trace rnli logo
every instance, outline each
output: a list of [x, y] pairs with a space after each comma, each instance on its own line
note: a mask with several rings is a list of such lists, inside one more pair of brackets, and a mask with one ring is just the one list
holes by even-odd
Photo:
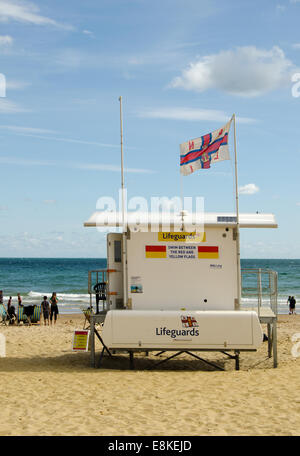
[[183, 326], [185, 328], [197, 327], [199, 326], [196, 319], [194, 317], [188, 316], [181, 316], [182, 327]]
[[189, 141], [189, 151], [193, 150], [195, 148], [194, 143], [194, 141]]

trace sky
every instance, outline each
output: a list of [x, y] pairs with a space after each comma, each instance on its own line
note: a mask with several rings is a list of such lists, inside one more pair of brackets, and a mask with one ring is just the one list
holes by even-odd
[[[0, 72], [6, 83], [5, 94], [0, 80], [0, 187], [0, 257], [106, 257], [106, 236], [94, 229], [82, 226], [96, 209], [98, 199], [104, 196], [117, 197], [120, 186], [120, 113], [119, 96], [122, 96], [125, 180], [129, 198], [138, 196], [146, 198], [150, 206], [151, 197], [165, 196], [170, 198], [180, 195], [179, 144], [218, 129], [236, 113], [239, 194], [240, 212], [258, 212], [275, 213], [278, 229], [241, 229], [241, 258], [300, 258], [299, 224], [300, 220], [299, 167], [300, 61], [300, 0], [242, 0], [150, 0], [32, 0], [0, 0]], [[229, 136], [231, 160], [217, 163], [208, 170], [200, 170], [182, 179], [184, 196], [203, 197], [206, 212], [231, 212], [235, 210], [233, 128]]]

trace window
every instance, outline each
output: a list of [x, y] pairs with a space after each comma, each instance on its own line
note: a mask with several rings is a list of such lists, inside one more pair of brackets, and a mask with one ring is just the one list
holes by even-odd
[[121, 240], [115, 240], [114, 243], [114, 260], [117, 264], [118, 263], [122, 261], [121, 254]]
[[231, 223], [229, 222], [234, 223], [232, 222], [236, 223], [237, 222], [237, 218], [236, 217], [228, 216], [218, 216], [217, 218], [217, 222], [224, 223], [224, 222], [227, 223]]

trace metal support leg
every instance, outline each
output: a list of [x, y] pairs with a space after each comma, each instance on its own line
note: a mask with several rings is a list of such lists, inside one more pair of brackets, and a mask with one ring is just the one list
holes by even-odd
[[100, 341], [102, 345], [107, 352], [110, 357], [112, 357], [112, 355], [109, 350], [104, 343], [102, 337], [101, 337], [96, 329], [97, 328], [94, 328], [94, 332], [97, 337]]
[[101, 366], [101, 364], [105, 350], [104, 346], [103, 348], [100, 355], [98, 363], [98, 368], [102, 367]]
[[277, 321], [275, 320], [272, 325], [272, 336], [273, 354], [273, 366], [275, 369], [278, 365], [277, 354]]
[[239, 355], [240, 353], [237, 349], [235, 352], [235, 369], [238, 370], [240, 369]]
[[132, 351], [129, 352], [130, 362], [130, 369], [133, 370], [134, 370], [134, 355]]
[[154, 355], [157, 356], [158, 356], [164, 353], [165, 353], [165, 351], [161, 351], [158, 353]]
[[149, 370], [156, 368], [157, 366], [175, 357], [176, 357], [182, 353], [185, 353], [182, 351], [178, 352], [177, 352], [173, 355], [167, 358], [160, 361], [149, 368]]
[[95, 336], [94, 329], [95, 329], [94, 325], [94, 321], [93, 316], [91, 316], [90, 323], [90, 339], [91, 355], [91, 359], [90, 364], [91, 362], [91, 367], [95, 367]]
[[271, 328], [271, 324], [269, 323], [267, 324], [268, 340], [268, 357], [271, 358], [272, 354], [272, 339]]
[[216, 364], [208, 361], [191, 352], [187, 351], [185, 353], [196, 358], [197, 359], [215, 368], [219, 370], [223, 371], [226, 370], [222, 368]]

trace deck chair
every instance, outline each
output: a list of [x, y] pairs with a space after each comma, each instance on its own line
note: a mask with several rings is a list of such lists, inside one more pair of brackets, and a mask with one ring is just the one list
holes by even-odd
[[19, 325], [22, 320], [24, 324], [27, 323], [29, 323], [29, 320], [27, 316], [24, 312], [24, 307], [22, 306], [18, 306], [17, 319], [17, 324]]
[[2, 324], [7, 325], [7, 321], [8, 317], [7, 312], [3, 304], [0, 304], [0, 315], [1, 319], [0, 324]]
[[40, 323], [41, 313], [41, 306], [35, 305], [33, 315], [32, 314], [30, 321], [31, 319], [31, 324], [38, 324]]
[[7, 322], [8, 320], [10, 325], [14, 324], [16, 320], [15, 308], [12, 304], [7, 311]]
[[[85, 319], [83, 329], [89, 329], [90, 327], [90, 316], [93, 314], [93, 310], [90, 308], [86, 308], [88, 309], [82, 309], [83, 315], [84, 313]], [[89, 324], [87, 328], [85, 326], [87, 322]]]

